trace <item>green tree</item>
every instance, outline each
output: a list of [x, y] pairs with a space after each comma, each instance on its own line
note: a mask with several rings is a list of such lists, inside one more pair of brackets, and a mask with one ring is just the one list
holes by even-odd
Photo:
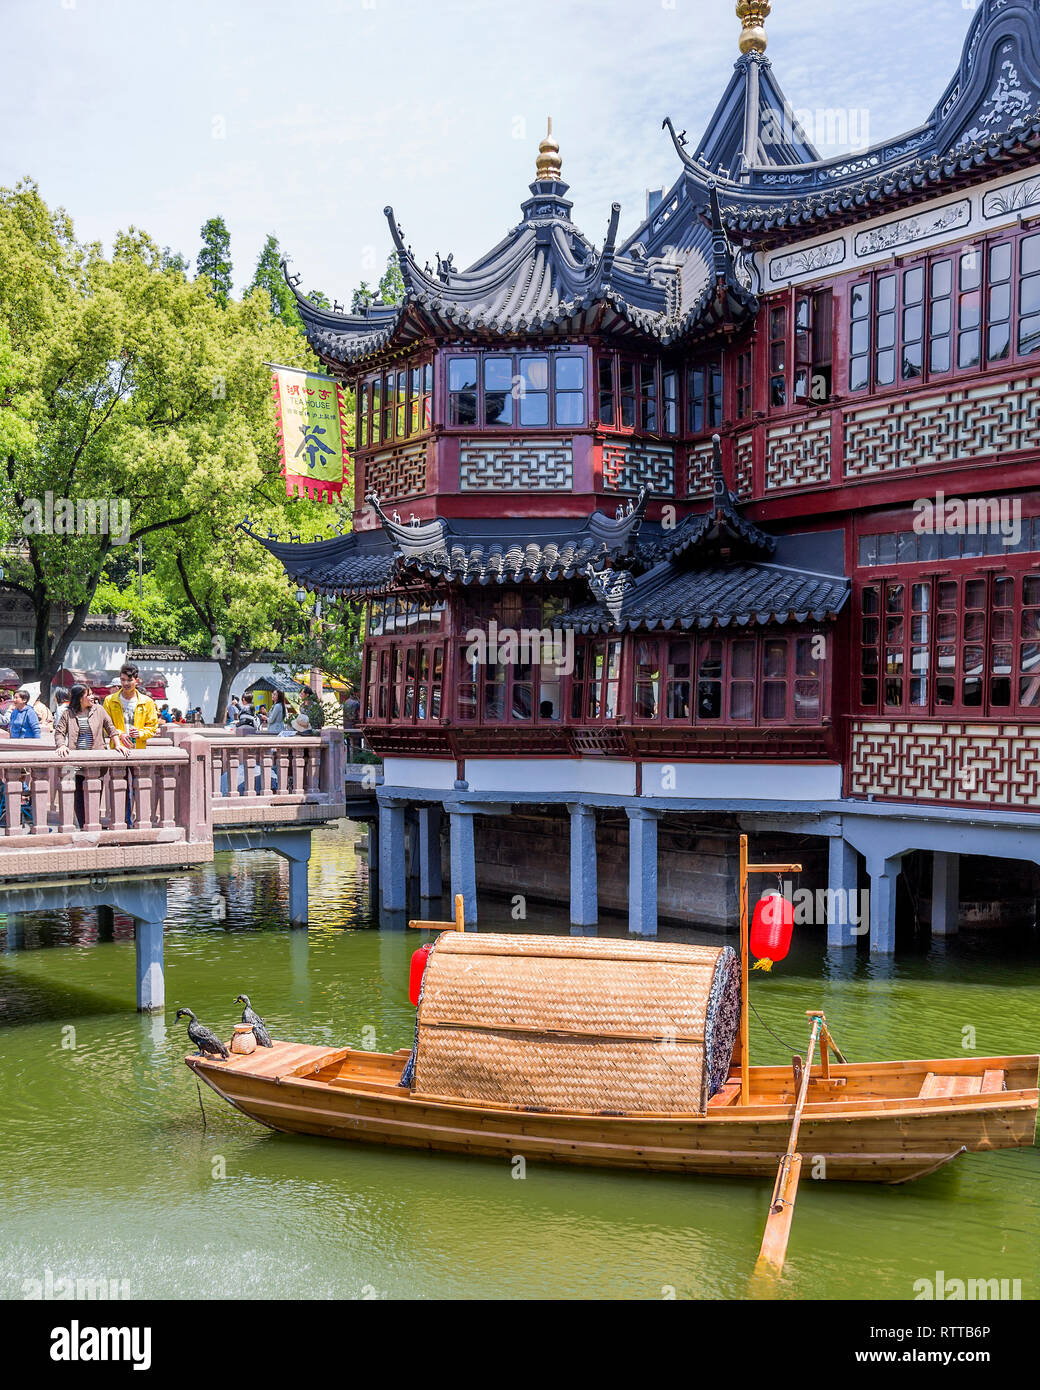
[[257, 293], [221, 309], [206, 282], [164, 272], [160, 248], [135, 228], [118, 236], [110, 260], [97, 245], [78, 244], [66, 213], [48, 209], [33, 183], [0, 190], [0, 539], [9, 542], [0, 587], [25, 594], [34, 611], [35, 672], [46, 693], [91, 607], [109, 558], [143, 539], [150, 558], [166, 551], [171, 535], [204, 519], [244, 551], [264, 553], [233, 528], [258, 489], [271, 493], [280, 468], [268, 361], [314, 367], [306, 342], [296, 331], [271, 316], [267, 297]]
[[230, 257], [230, 235], [222, 217], [213, 217], [203, 224], [201, 231], [202, 246], [197, 261], [197, 275], [208, 277], [212, 294], [221, 307], [225, 307], [229, 301], [232, 289], [232, 265]]
[[174, 252], [167, 246], [162, 251], [160, 264], [163, 271], [172, 271], [186, 277], [189, 270], [189, 261], [179, 252]]
[[[212, 718], [221, 722], [235, 677], [255, 659], [281, 652], [304, 641], [306, 616], [288, 586], [283, 568], [259, 543], [248, 538], [228, 520], [201, 513], [175, 529], [156, 555], [156, 572], [165, 592], [188, 604], [196, 621], [184, 644], [200, 656], [217, 661], [222, 677]], [[271, 479], [271, 486], [258, 485], [251, 490], [248, 508], [251, 521], [260, 532], [288, 524], [304, 540], [328, 538], [322, 507], [298, 501], [286, 504], [281, 479]], [[283, 497], [271, 499], [270, 493], [280, 487]]]
[[277, 238], [269, 233], [259, 257], [251, 288], [264, 290], [269, 296], [272, 314], [302, 333], [303, 324], [298, 311], [295, 297], [286, 281], [281, 268], [282, 255]]
[[363, 280], [359, 287], [353, 291], [351, 306], [351, 313], [358, 314], [374, 302], [375, 296], [373, 290]]
[[389, 255], [384, 273], [379, 282], [378, 289], [378, 298], [384, 305], [395, 305], [403, 302], [405, 291], [405, 285], [396, 251]]

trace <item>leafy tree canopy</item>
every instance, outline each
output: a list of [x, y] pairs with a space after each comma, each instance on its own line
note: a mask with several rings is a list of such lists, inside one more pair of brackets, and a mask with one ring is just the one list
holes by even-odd
[[[81, 629], [109, 561], [143, 541], [150, 568], [171, 612], [191, 609], [193, 625], [179, 641], [214, 632], [198, 611], [209, 606], [229, 652], [288, 630], [285, 575], [263, 549], [234, 528], [244, 512], [270, 521], [276, 531], [323, 532], [331, 509], [285, 500], [267, 361], [314, 368], [314, 361], [301, 334], [271, 314], [268, 295], [257, 292], [221, 308], [206, 277], [190, 281], [164, 265], [163, 251], [134, 227], [118, 236], [110, 258], [96, 245], [79, 244], [66, 213], [48, 208], [32, 182], [0, 190], [0, 541], [9, 542], [0, 587], [25, 594], [33, 606], [36, 673], [46, 688]], [[179, 555], [192, 591], [172, 583]], [[116, 599], [107, 593], [94, 611], [111, 608]], [[216, 581], [222, 565], [229, 570], [223, 591]]]

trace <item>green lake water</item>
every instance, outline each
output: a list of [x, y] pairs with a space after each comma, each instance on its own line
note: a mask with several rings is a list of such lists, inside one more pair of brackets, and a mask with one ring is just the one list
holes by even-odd
[[[195, 1080], [183, 1064], [188, 1041], [173, 1012], [184, 1004], [227, 1037], [244, 991], [280, 1038], [390, 1050], [412, 1043], [413, 1022], [406, 983], [415, 934], [374, 928], [365, 860], [356, 853], [357, 827], [345, 823], [314, 835], [309, 932], [287, 928], [287, 867], [272, 853], [237, 853], [171, 882], [166, 937], [167, 1013], [149, 1018], [133, 1012], [134, 950], [131, 925], [118, 917], [112, 940], [98, 941], [95, 917], [86, 911], [28, 916], [22, 946], [0, 955], [0, 1298], [23, 1298], [31, 1280], [115, 1280], [130, 1297], [254, 1296], [316, 1298], [743, 1298], [766, 1214], [767, 1184], [749, 1180], [613, 1173], [528, 1164], [522, 1180], [507, 1162], [418, 1154], [274, 1134], [205, 1092], [205, 1132]], [[913, 1300], [918, 1279], [1019, 1279], [1024, 1300], [1040, 1295], [1040, 1148], [965, 1156], [930, 1178], [899, 1188], [802, 1182], [781, 1297]], [[816, 931], [804, 930], [789, 961], [753, 984], [753, 1002], [770, 1027], [804, 1052], [806, 1007], [822, 1007], [848, 1060], [961, 1055], [970, 1028], [979, 1055], [1040, 1051], [1040, 948], [1036, 934], [978, 931], [886, 960], [851, 950], [828, 958]], [[527, 923], [513, 923], [507, 903], [481, 902], [482, 927], [567, 932], [566, 912], [531, 905]], [[786, 1063], [789, 1053], [752, 1017], [753, 1059]], [[719, 941], [715, 935], [663, 929], [662, 939]], [[215, 892], [227, 903], [224, 920], [213, 920]], [[622, 934], [622, 921], [603, 923], [602, 934]]]

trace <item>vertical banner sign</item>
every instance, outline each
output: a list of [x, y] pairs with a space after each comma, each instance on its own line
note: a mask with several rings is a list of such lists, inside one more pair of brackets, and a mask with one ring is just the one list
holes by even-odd
[[335, 381], [322, 375], [285, 367], [274, 367], [271, 373], [287, 496], [306, 496], [312, 500], [337, 501], [350, 471], [345, 407], [342, 392]]

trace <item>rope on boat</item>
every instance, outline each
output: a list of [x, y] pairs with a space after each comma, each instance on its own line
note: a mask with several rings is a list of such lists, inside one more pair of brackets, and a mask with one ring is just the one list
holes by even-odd
[[203, 1103], [200, 1083], [197, 1081], [198, 1096], [203, 1123], [203, 1131], [205, 1132], [207, 1125], [207, 1121]]
[[[754, 1004], [749, 998], [749, 1007], [762, 1027], [774, 1037], [785, 1049], [793, 1054], [798, 1050], [784, 1041], [762, 1018]], [[841, 1053], [836, 1053], [838, 1060], [842, 1063], [846, 1063], [847, 1059]], [[832, 1050], [836, 1051], [832, 1046]]]

